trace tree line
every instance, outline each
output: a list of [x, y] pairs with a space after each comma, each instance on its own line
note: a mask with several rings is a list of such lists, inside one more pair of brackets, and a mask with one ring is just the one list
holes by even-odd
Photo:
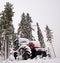
[[[12, 23], [13, 21], [12, 17], [14, 16], [13, 7], [14, 6], [10, 3], [8, 2], [7, 1], [5, 6], [4, 4], [4, 9], [0, 14], [0, 38], [2, 34], [5, 30], [6, 38], [7, 36], [7, 35], [16, 33], [14, 31], [14, 27]], [[32, 20], [28, 12], [25, 16], [25, 13], [22, 13], [21, 18], [21, 22], [20, 20], [19, 27], [17, 33], [20, 34], [21, 39], [22, 38], [26, 38], [30, 40], [34, 40], [33, 39], [32, 31], [35, 29], [33, 29], [31, 24], [32, 24], [33, 21]], [[45, 45], [44, 38], [41, 30], [38, 22], [37, 22], [36, 26], [37, 24], [37, 31], [38, 39], [41, 45], [41, 47], [43, 47], [44, 49]], [[48, 25], [46, 25], [46, 28], [45, 26], [47, 40], [48, 41], [52, 42], [52, 37], [53, 35]], [[0, 48], [1, 46], [1, 39], [0, 41]], [[7, 38], [6, 40], [8, 40]]]

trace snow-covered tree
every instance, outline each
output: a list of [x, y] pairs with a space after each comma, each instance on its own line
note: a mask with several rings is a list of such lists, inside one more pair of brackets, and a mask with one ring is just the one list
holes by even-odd
[[12, 18], [14, 14], [13, 9], [13, 5], [11, 3], [7, 2], [5, 6], [5, 10], [4, 11], [5, 15], [5, 19], [6, 29], [10, 31], [11, 33], [15, 30], [12, 30], [13, 26], [12, 22]]
[[[14, 14], [13, 9], [13, 5], [11, 3], [7, 2], [5, 6], [4, 11], [2, 11], [1, 15], [3, 16], [1, 16], [3, 28], [6, 29], [7, 32], [5, 33], [11, 32], [9, 33], [13, 33], [14, 32], [14, 28], [12, 22], [12, 18]], [[12, 30], [12, 28], [13, 28], [13, 29]]]
[[1, 17], [0, 20], [0, 52], [1, 50], [1, 40], [2, 30], [1, 25], [2, 27], [1, 22]]
[[7, 2], [5, 6], [4, 11], [2, 11], [1, 15], [2, 25], [2, 29], [4, 29], [5, 35], [5, 42], [6, 40], [5, 45], [5, 54], [6, 58], [4, 59], [8, 58], [9, 52], [9, 41], [10, 43], [9, 39], [12, 37], [10, 37], [14, 32], [14, 28], [12, 22], [12, 18], [14, 14], [13, 9], [13, 5], [11, 3]]
[[23, 13], [21, 17], [21, 21], [19, 25], [18, 34], [20, 33], [20, 37], [24, 37], [23, 38], [25, 37], [24, 34], [25, 22], [26, 21], [25, 17], [25, 13]]
[[47, 41], [52, 42], [52, 38], [53, 36], [51, 31], [47, 25], [46, 26], [46, 33]]
[[26, 18], [26, 23], [27, 27], [26, 25], [27, 29], [26, 27], [27, 33], [27, 38], [31, 40], [32, 40], [32, 36], [33, 38], [32, 34], [32, 30], [33, 30], [31, 25], [32, 21], [30, 16], [29, 13], [27, 13]]
[[25, 38], [32, 40], [32, 28], [31, 24], [32, 22], [31, 18], [27, 12], [27, 15], [25, 17], [25, 13], [23, 13], [21, 19], [21, 23], [20, 21], [18, 32], [20, 33], [20, 37]]
[[49, 50], [50, 48], [50, 54], [51, 52], [50, 56], [52, 57], [52, 56], [56, 57], [56, 55], [54, 49], [52, 42], [54, 41], [52, 41], [53, 37], [53, 34], [51, 30], [48, 26], [47, 24], [45, 29], [46, 31], [46, 35], [48, 43], [49, 43], [48, 48]]
[[38, 39], [42, 48], [46, 47], [45, 46], [43, 35], [39, 26], [37, 22], [37, 31]]
[[3, 55], [3, 50], [2, 52], [3, 48], [3, 40], [2, 33], [5, 31], [3, 29], [5, 24], [4, 23], [4, 15], [3, 10], [0, 14], [0, 51], [2, 54], [0, 55]]

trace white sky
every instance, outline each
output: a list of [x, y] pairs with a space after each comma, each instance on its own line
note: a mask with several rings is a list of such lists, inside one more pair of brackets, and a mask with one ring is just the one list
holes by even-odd
[[[15, 15], [14, 13], [13, 22], [15, 29], [15, 33], [17, 31], [18, 27], [18, 23], [19, 23], [21, 19], [21, 15], [24, 11], [26, 13], [24, 14], [29, 13], [32, 18], [34, 26], [36, 23], [37, 22], [38, 22], [42, 31], [44, 36], [45, 36], [45, 25], [47, 24], [53, 32], [54, 38], [54, 43], [53, 41], [54, 48], [56, 52], [57, 57], [60, 57], [60, 50], [59, 52], [60, 44], [60, 35], [59, 37], [60, 33], [60, 27], [59, 29], [60, 23], [60, 21], [59, 23], [60, 19], [60, 0], [0, 0], [0, 13], [4, 8], [4, 4], [5, 6], [6, 2], [9, 2], [13, 4]], [[33, 36], [36, 36], [36, 32], [32, 33], [35, 35]], [[35, 29], [37, 28], [35, 27], [34, 27]]]

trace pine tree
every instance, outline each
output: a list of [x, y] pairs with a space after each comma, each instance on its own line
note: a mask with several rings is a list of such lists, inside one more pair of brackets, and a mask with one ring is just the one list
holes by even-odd
[[32, 29], [31, 25], [32, 21], [31, 18], [28, 13], [27, 13], [26, 17], [24, 13], [23, 12], [21, 19], [22, 17], [20, 24], [19, 23], [19, 28], [18, 32], [20, 32], [20, 37], [25, 38], [32, 40]]
[[32, 34], [32, 30], [33, 30], [31, 25], [32, 21], [30, 15], [29, 17], [29, 13], [28, 12], [26, 16], [26, 20], [27, 30], [27, 38], [31, 40], [32, 40], [32, 36], [33, 38]]
[[26, 20], [25, 17], [25, 13], [23, 13], [21, 17], [21, 21], [19, 25], [18, 31], [18, 35], [20, 32], [20, 37], [24, 37], [22, 38], [26, 37], [24, 36], [24, 32], [25, 24], [24, 24]]
[[5, 6], [4, 11], [2, 11], [2, 17], [1, 15], [2, 23], [2, 28], [4, 29], [5, 33], [5, 42], [6, 40], [5, 45], [5, 57], [6, 55], [5, 59], [7, 59], [9, 54], [9, 39], [12, 33], [13, 35], [14, 31], [14, 28], [12, 22], [12, 18], [14, 14], [13, 9], [12, 5], [13, 6], [11, 3], [7, 2]]
[[52, 42], [52, 38], [53, 36], [51, 31], [47, 25], [46, 26], [46, 33], [47, 41]]
[[38, 39], [42, 48], [46, 47], [45, 46], [44, 39], [40, 28], [37, 22], [37, 31]]
[[[3, 27], [4, 29], [4, 14], [2, 13], [3, 11], [0, 13], [0, 51], [2, 51], [3, 47], [3, 40], [2, 33], [4, 32]], [[3, 55], [2, 53], [1, 55]]]
[[[4, 11], [2, 11], [1, 15], [3, 16], [1, 16], [3, 28], [6, 29], [7, 32], [5, 33], [10, 32], [8, 33], [13, 33], [14, 32], [14, 28], [12, 22], [12, 18], [14, 14], [13, 9], [12, 5], [13, 6], [11, 3], [7, 2], [5, 6]], [[13, 27], [13, 31], [12, 29]]]
[[[52, 42], [53, 36], [52, 32], [48, 26], [47, 24], [45, 30], [46, 28], [46, 34], [47, 40], [50, 44], [52, 49], [51, 52], [52, 50], [55, 58], [56, 56], [53, 46]], [[50, 56], [52, 57], [51, 53]], [[49, 46], [49, 48], [50, 48], [50, 47]]]
[[12, 18], [14, 14], [13, 9], [13, 5], [11, 3], [7, 2], [5, 6], [4, 15], [5, 13], [5, 22], [6, 26], [5, 24], [7, 30], [11, 32], [10, 33], [14, 32], [12, 30], [13, 26], [12, 22]]

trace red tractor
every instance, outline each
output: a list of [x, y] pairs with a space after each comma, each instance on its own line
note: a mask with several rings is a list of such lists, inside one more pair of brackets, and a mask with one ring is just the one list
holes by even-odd
[[17, 41], [19, 41], [19, 48], [17, 49], [19, 53], [19, 55], [21, 55], [23, 60], [25, 60], [29, 58], [33, 59], [34, 58], [38, 55], [41, 55], [42, 57], [46, 57], [47, 55], [45, 48], [41, 48], [39, 44], [39, 42], [35, 41], [29, 41], [28, 39], [24, 38], [21, 39], [21, 38]]

